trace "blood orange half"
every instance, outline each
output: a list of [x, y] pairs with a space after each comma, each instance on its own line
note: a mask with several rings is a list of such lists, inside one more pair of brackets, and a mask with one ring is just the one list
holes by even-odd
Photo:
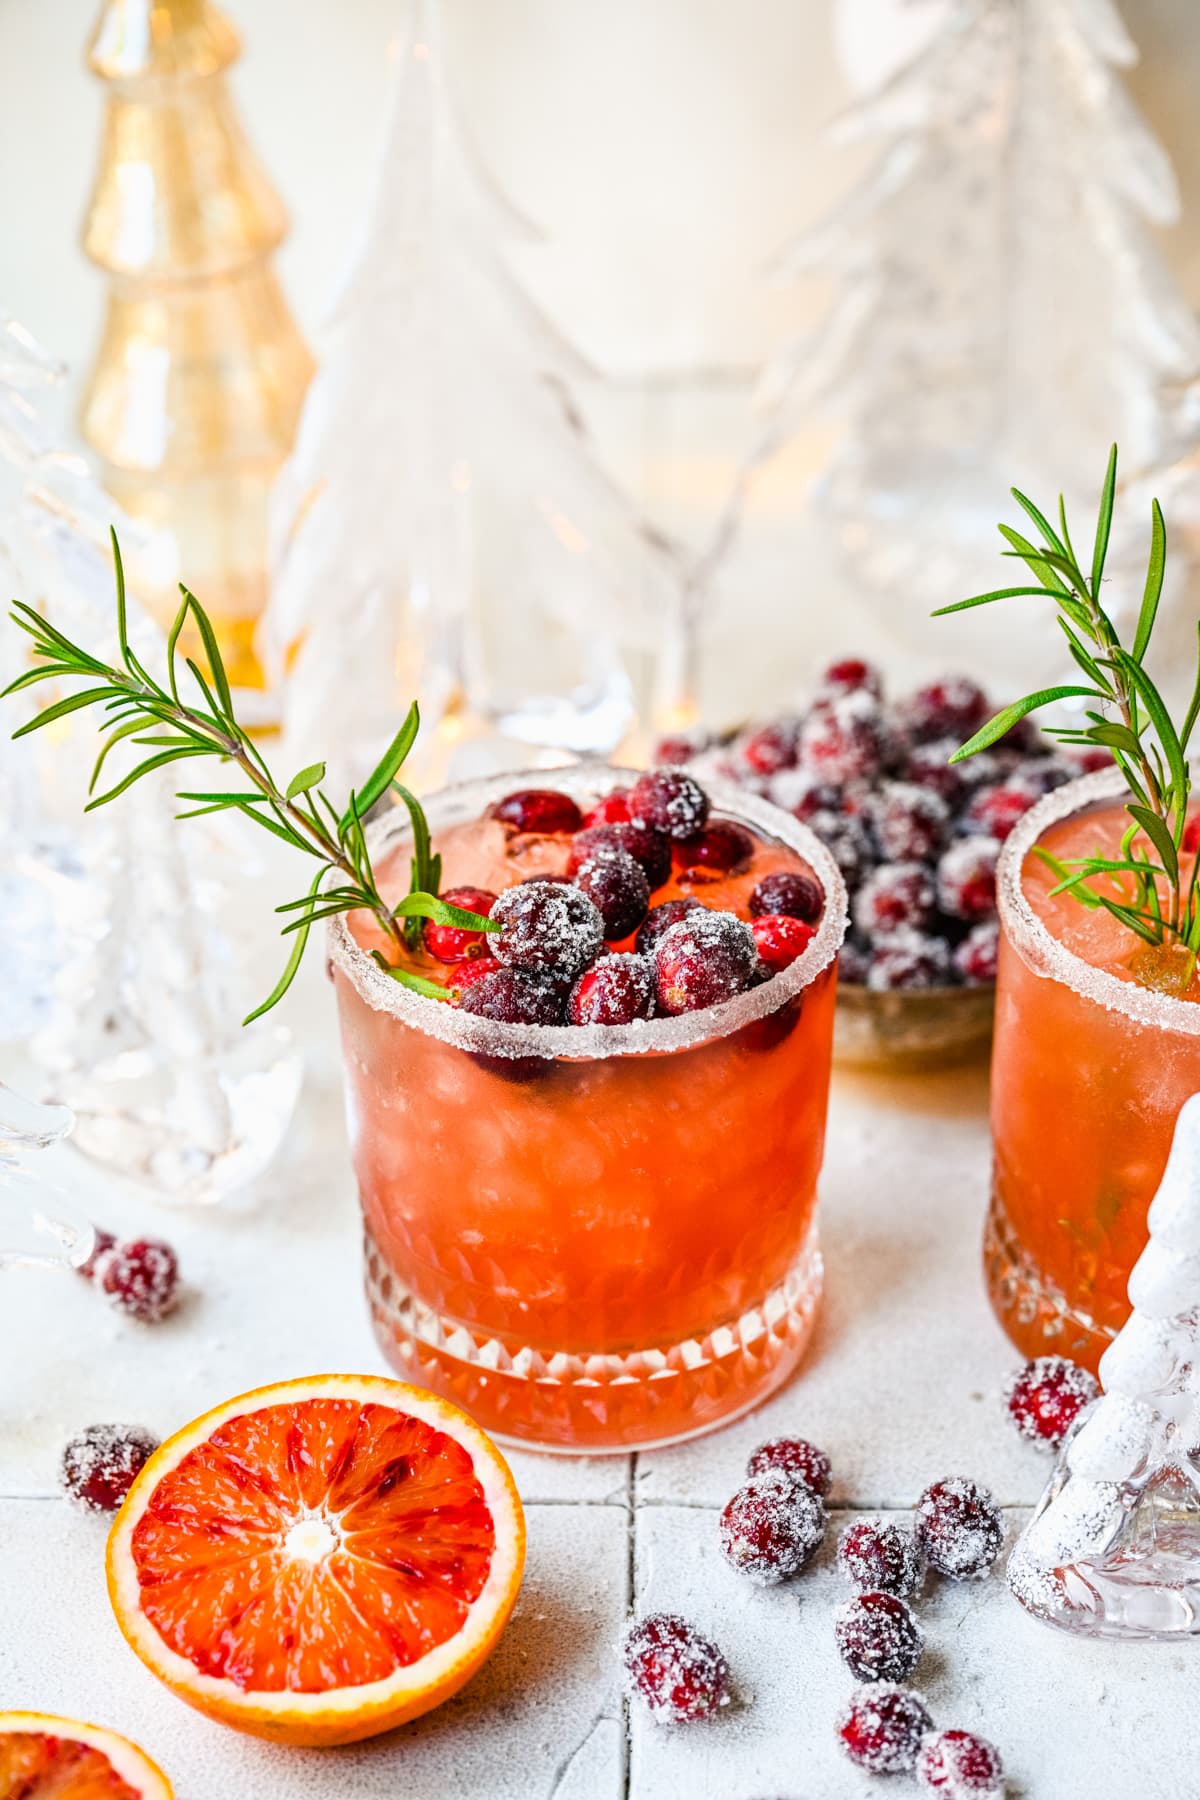
[[108, 1549], [108, 1590], [119, 1625], [136, 1653], [176, 1693], [199, 1710], [247, 1732], [294, 1744], [341, 1744], [384, 1731], [437, 1705], [463, 1686], [490, 1654], [514, 1605], [523, 1569], [525, 1534], [521, 1504], [508, 1467], [488, 1437], [457, 1407], [404, 1383], [370, 1376], [326, 1375], [256, 1390], [219, 1406], [167, 1440], [139, 1474], [113, 1526]]
[[0, 1800], [172, 1800], [172, 1791], [160, 1769], [134, 1744], [115, 1733], [70, 1719], [30, 1712], [0, 1713]]

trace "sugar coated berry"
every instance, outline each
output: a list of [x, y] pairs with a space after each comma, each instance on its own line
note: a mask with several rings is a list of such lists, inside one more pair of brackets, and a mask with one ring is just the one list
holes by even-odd
[[988, 920], [975, 925], [964, 939], [955, 947], [952, 960], [956, 970], [967, 986], [988, 985], [995, 982], [998, 962], [999, 928], [997, 920]]
[[585, 814], [583, 822], [585, 829], [608, 824], [629, 822], [629, 798], [627, 790], [617, 789], [597, 801]]
[[754, 841], [749, 832], [733, 821], [712, 821], [703, 831], [676, 843], [675, 848], [677, 861], [681, 871], [679, 881], [716, 879], [723, 875], [739, 873], [749, 867], [754, 855]]
[[837, 961], [839, 983], [844, 985], [859, 986], [865, 985], [870, 963], [870, 952], [862, 943], [848, 936], [839, 949]]
[[871, 1774], [889, 1774], [910, 1772], [915, 1766], [923, 1737], [932, 1729], [933, 1722], [921, 1696], [909, 1689], [880, 1681], [857, 1688], [839, 1718], [837, 1726], [840, 1747], [853, 1764]]
[[923, 1742], [914, 1768], [918, 1787], [923, 1792], [942, 1796], [942, 1800], [1004, 1800], [1004, 1770], [999, 1752], [989, 1741], [967, 1731], [952, 1729], [929, 1734]]
[[782, 774], [769, 784], [768, 792], [772, 802], [806, 824], [818, 813], [839, 816], [845, 809], [847, 791], [835, 784], [823, 780], [807, 772], [799, 770]]
[[812, 927], [798, 919], [783, 915], [766, 915], [752, 921], [751, 929], [762, 966], [772, 974], [778, 973], [789, 967], [804, 951], [814, 935]]
[[619, 941], [633, 933], [646, 917], [650, 898], [650, 885], [644, 869], [626, 850], [608, 847], [599, 849], [579, 867], [574, 876], [574, 884], [593, 904], [601, 915], [605, 940]]
[[1008, 787], [1027, 793], [1034, 799], [1043, 797], [1073, 778], [1075, 771], [1065, 758], [1057, 755], [1040, 755], [1023, 760], [1009, 777]]
[[695, 779], [679, 768], [666, 768], [643, 774], [635, 783], [630, 794], [630, 812], [632, 822], [660, 832], [672, 839], [685, 839], [702, 830], [707, 822], [709, 807], [708, 797]]
[[829, 1457], [811, 1442], [798, 1437], [779, 1437], [764, 1442], [753, 1451], [747, 1462], [747, 1474], [751, 1479], [769, 1472], [783, 1472], [799, 1480], [820, 1498], [828, 1495], [832, 1481], [832, 1468]]
[[861, 817], [840, 812], [818, 810], [805, 821], [832, 855], [848, 887], [854, 889], [867, 877], [875, 861], [873, 846], [865, 822]]
[[179, 1269], [176, 1254], [170, 1245], [161, 1240], [143, 1238], [117, 1243], [95, 1257], [95, 1272], [92, 1279], [115, 1308], [140, 1321], [150, 1323], [159, 1321], [171, 1311], [179, 1298]]
[[873, 665], [860, 658], [845, 658], [837, 661], [827, 667], [820, 678], [819, 687], [826, 692], [842, 692], [865, 691], [878, 699], [882, 696], [883, 685], [880, 673]]
[[877, 1518], [862, 1518], [845, 1527], [839, 1536], [837, 1552], [837, 1568], [859, 1592], [875, 1591], [906, 1597], [915, 1592], [921, 1581], [920, 1557], [912, 1533], [903, 1525]]
[[571, 797], [557, 790], [532, 788], [512, 792], [493, 804], [489, 810], [489, 816], [522, 833], [554, 834], [574, 832], [579, 829], [583, 821], [579, 807]]
[[719, 1524], [719, 1541], [722, 1554], [731, 1566], [760, 1585], [771, 1585], [797, 1574], [810, 1560], [824, 1539], [825, 1517], [822, 1501], [800, 1481], [783, 1471], [771, 1470], [756, 1476], [734, 1494], [722, 1513]]
[[484, 955], [456, 965], [450, 986], [460, 997], [459, 1003], [461, 1004], [461, 994], [480, 980], [501, 970], [504, 966], [495, 958], [489, 955]]
[[931, 859], [941, 849], [949, 829], [950, 813], [947, 804], [931, 789], [907, 782], [887, 782], [874, 798], [870, 818], [882, 857], [886, 862], [923, 861]]
[[621, 1655], [629, 1692], [642, 1700], [655, 1718], [663, 1722], [688, 1723], [708, 1718], [730, 1702], [731, 1679], [728, 1664], [720, 1648], [679, 1615], [657, 1612], [632, 1623], [623, 1640]]
[[669, 734], [656, 741], [651, 759], [656, 766], [673, 766], [685, 764], [711, 746], [715, 740], [710, 732], [698, 727], [690, 730]]
[[969, 833], [1002, 841], [1006, 839], [1019, 821], [1032, 806], [1038, 796], [1027, 788], [1013, 784], [981, 788], [974, 794], [962, 817], [961, 827]]
[[[480, 931], [436, 924], [432, 919], [425, 919], [423, 926], [423, 937], [426, 950], [440, 961], [451, 965], [488, 954], [487, 934]], [[441, 897], [445, 903], [485, 917], [489, 916], [497, 897], [492, 891], [470, 887], [448, 889]]]
[[616, 1026], [650, 1018], [655, 1011], [655, 978], [653, 965], [648, 958], [639, 955], [622, 954], [605, 957], [581, 975], [572, 990], [567, 1009], [570, 1023], [582, 1026], [595, 1025]]
[[665, 902], [651, 908], [637, 933], [635, 947], [639, 954], [648, 955], [653, 953], [662, 937], [675, 925], [697, 910], [704, 910], [702, 902], [690, 896]]
[[836, 695], [815, 705], [805, 721], [800, 737], [800, 760], [803, 767], [818, 779], [839, 784], [873, 778], [882, 767], [886, 749], [886, 735], [883, 716], [877, 701], [869, 692], [860, 689]]
[[835, 1638], [840, 1655], [853, 1674], [863, 1681], [902, 1681], [911, 1673], [920, 1659], [924, 1646], [923, 1634], [912, 1612], [901, 1598], [885, 1592], [865, 1592], [857, 1595], [839, 1609], [835, 1621]]
[[671, 927], [658, 942], [655, 953], [658, 1007], [666, 1014], [675, 1015], [720, 1004], [751, 987], [760, 961], [751, 928], [731, 913], [701, 909]]
[[985, 721], [990, 710], [987, 696], [981, 687], [968, 677], [950, 675], [919, 689], [905, 701], [901, 702], [899, 710], [907, 737], [914, 742], [953, 737], [960, 743], [975, 732]]
[[954, 1580], [969, 1580], [984, 1577], [999, 1556], [1004, 1542], [1004, 1523], [999, 1507], [989, 1490], [966, 1477], [948, 1477], [929, 1486], [921, 1496], [914, 1514], [914, 1530], [918, 1545], [930, 1567]]
[[824, 901], [822, 889], [814, 878], [795, 871], [779, 871], [763, 876], [750, 895], [748, 910], [752, 919], [768, 915], [787, 915], [814, 927], [821, 917]]
[[1041, 1447], [1057, 1449], [1078, 1415], [1099, 1394], [1099, 1383], [1091, 1373], [1079, 1365], [1061, 1356], [1043, 1356], [1027, 1362], [1009, 1381], [1005, 1396], [1008, 1415], [1022, 1436]]
[[738, 752], [745, 763], [755, 774], [769, 776], [795, 767], [798, 757], [799, 722], [793, 719], [785, 719], [771, 722], [750, 732], [738, 745]]
[[559, 989], [549, 980], [535, 972], [499, 965], [496, 970], [471, 983], [461, 994], [460, 1010], [497, 1023], [519, 1025], [561, 1025], [564, 1021], [564, 1007]]
[[873, 991], [916, 990], [942, 987], [951, 983], [953, 966], [949, 944], [942, 938], [911, 930], [903, 930], [880, 940], [871, 953], [865, 985]]
[[672, 853], [670, 840], [660, 832], [624, 820], [608, 824], [592, 826], [579, 832], [573, 839], [566, 872], [571, 876], [599, 851], [616, 849], [626, 852], [643, 868], [652, 890], [661, 885], [670, 877], [672, 866]]
[[937, 897], [933, 875], [922, 863], [909, 861], [883, 865], [872, 872], [853, 899], [853, 914], [855, 925], [869, 939], [881, 939], [906, 929], [919, 930], [929, 923], [936, 909]]
[[134, 1480], [158, 1445], [159, 1440], [141, 1425], [103, 1424], [90, 1426], [70, 1439], [64, 1448], [60, 1469], [61, 1484], [69, 1497], [86, 1510], [99, 1513], [113, 1513], [123, 1502]]
[[490, 949], [497, 959], [510, 967], [570, 981], [595, 958], [605, 937], [601, 912], [588, 897], [573, 885], [536, 878], [503, 891], [492, 908], [492, 918], [500, 923], [502, 930], [490, 936]]
[[973, 922], [992, 917], [996, 910], [996, 867], [1000, 851], [999, 841], [989, 837], [966, 838], [951, 846], [938, 861], [936, 876], [937, 901], [942, 911], [955, 918]]
[[913, 746], [904, 761], [903, 774], [905, 781], [936, 793], [950, 808], [957, 808], [969, 787], [961, 765], [951, 765], [950, 758], [959, 747], [958, 738], [941, 738], [928, 743]]

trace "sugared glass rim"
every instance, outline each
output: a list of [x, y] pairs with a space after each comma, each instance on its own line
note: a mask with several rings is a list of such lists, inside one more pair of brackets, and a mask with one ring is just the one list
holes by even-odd
[[[807, 862], [825, 890], [825, 907], [813, 938], [794, 964], [762, 985], [717, 1006], [678, 1016], [613, 1027], [506, 1025], [490, 1021], [414, 992], [387, 975], [353, 937], [343, 914], [335, 916], [326, 928], [330, 959], [370, 1007], [458, 1048], [508, 1057], [587, 1060], [690, 1049], [733, 1032], [769, 1014], [807, 987], [834, 961], [848, 925], [846, 888], [836, 862], [814, 833], [789, 814], [725, 781], [704, 781], [714, 812], [748, 825], [798, 854]], [[433, 829], [479, 817], [486, 805], [522, 787], [550, 785], [577, 798], [597, 799], [618, 781], [634, 781], [644, 770], [592, 762], [560, 768], [512, 771], [446, 786], [425, 801]], [[380, 858], [412, 835], [406, 809], [399, 808], [367, 829], [368, 846], [373, 859]]]
[[1024, 892], [1020, 877], [1026, 856], [1049, 827], [1099, 802], [1123, 799], [1129, 792], [1120, 771], [1115, 768], [1084, 775], [1054, 790], [1024, 814], [1007, 839], [997, 865], [997, 896], [1001, 922], [1012, 946], [1033, 973], [1059, 981], [1081, 997], [1150, 1027], [1200, 1036], [1200, 1004], [1161, 994], [1091, 965], [1055, 937], [1034, 910]]

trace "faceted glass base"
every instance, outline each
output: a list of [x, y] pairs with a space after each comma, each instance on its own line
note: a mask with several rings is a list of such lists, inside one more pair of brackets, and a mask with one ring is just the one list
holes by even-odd
[[387, 1265], [368, 1232], [365, 1243], [367, 1295], [377, 1336], [390, 1363], [402, 1376], [461, 1405], [491, 1434], [545, 1451], [600, 1453], [659, 1446], [702, 1434], [752, 1409], [785, 1381], [797, 1367], [810, 1337], [822, 1284], [823, 1268], [815, 1227], [784, 1281], [753, 1308], [700, 1337], [618, 1353], [559, 1352], [506, 1343], [439, 1315], [417, 1299]]
[[1026, 1253], [1011, 1226], [999, 1196], [993, 1191], [985, 1228], [983, 1252], [985, 1274], [990, 1301], [1004, 1331], [1027, 1358], [1051, 1354], [1064, 1356], [1095, 1371], [1100, 1358], [1116, 1334], [1070, 1304]]

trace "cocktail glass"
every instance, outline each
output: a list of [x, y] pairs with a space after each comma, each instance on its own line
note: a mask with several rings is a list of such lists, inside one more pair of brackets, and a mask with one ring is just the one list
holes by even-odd
[[[712, 1010], [618, 1028], [500, 1026], [402, 988], [363, 949], [370, 932], [340, 917], [330, 925], [331, 960], [341, 1021], [351, 1142], [365, 1221], [367, 1289], [375, 1327], [388, 1359], [402, 1374], [461, 1403], [490, 1431], [549, 1449], [603, 1451], [684, 1439], [750, 1409], [796, 1368], [811, 1330], [822, 1278], [815, 1219], [829, 1080], [838, 947], [845, 929], [845, 891], [834, 861], [808, 829], [764, 802], [710, 784], [714, 816], [739, 820], [757, 839], [751, 868], [699, 895], [714, 906], [742, 904], [763, 872], [807, 867], [824, 887], [825, 907], [816, 934], [799, 960], [771, 981]], [[427, 807], [435, 841], [449, 852], [444, 887], [471, 880], [495, 887], [472, 829], [490, 802], [546, 774], [471, 782], [435, 795]], [[370, 849], [385, 889], [407, 869], [407, 821], [397, 815], [375, 826]], [[587, 766], [554, 772], [552, 780], [586, 806], [633, 773]], [[540, 840], [508, 880], [565, 863], [567, 843]], [[655, 901], [680, 894], [673, 880]]]

